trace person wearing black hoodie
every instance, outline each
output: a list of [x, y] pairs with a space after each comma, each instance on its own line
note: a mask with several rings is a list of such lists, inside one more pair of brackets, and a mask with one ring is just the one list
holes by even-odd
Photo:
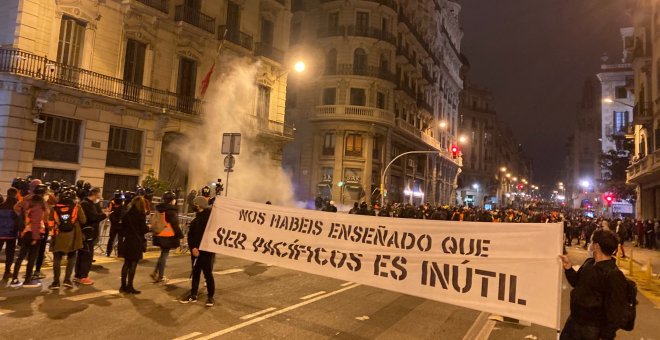
[[9, 188], [7, 191], [7, 199], [0, 204], [0, 252], [6, 244], [5, 251], [5, 271], [2, 279], [7, 280], [11, 278], [11, 269], [13, 264], [19, 225], [18, 217], [13, 209], [14, 205], [18, 202], [18, 190], [14, 188]]
[[191, 257], [193, 261], [192, 281], [191, 293], [179, 302], [184, 303], [196, 302], [201, 271], [203, 272], [206, 281], [207, 293], [207, 301], [205, 305], [209, 307], [214, 306], [214, 300], [215, 284], [213, 274], [213, 265], [215, 254], [211, 252], [201, 251], [199, 249], [211, 212], [207, 200], [202, 196], [198, 196], [193, 201], [193, 205], [196, 212], [196, 216], [190, 223], [187, 237], [188, 245], [191, 250]]
[[149, 231], [146, 223], [147, 203], [143, 196], [136, 196], [131, 201], [129, 209], [121, 219], [119, 234], [120, 239], [118, 251], [120, 256], [124, 258], [124, 263], [121, 273], [121, 283], [120, 292], [128, 294], [140, 294], [141, 292], [135, 289], [133, 284], [138, 262], [143, 258], [143, 254], [146, 250], [146, 240], [144, 235]]
[[177, 249], [180, 245], [180, 240], [184, 236], [179, 226], [178, 213], [178, 209], [176, 206], [176, 196], [173, 192], [169, 191], [163, 194], [161, 203], [156, 206], [157, 214], [163, 215], [166, 223], [165, 227], [160, 233], [154, 233], [153, 242], [154, 246], [160, 247], [161, 253], [151, 277], [155, 283], [165, 282], [164, 274], [166, 263], [171, 249]]
[[84, 285], [91, 285], [95, 282], [89, 278], [89, 273], [92, 267], [94, 250], [94, 243], [98, 240], [99, 234], [99, 224], [108, 217], [103, 212], [99, 204], [101, 197], [101, 191], [98, 187], [90, 188], [88, 196], [83, 199], [80, 203], [82, 209], [87, 220], [84, 226], [82, 226], [83, 242], [83, 248], [79, 250], [77, 255], [78, 259], [75, 269], [75, 281]]

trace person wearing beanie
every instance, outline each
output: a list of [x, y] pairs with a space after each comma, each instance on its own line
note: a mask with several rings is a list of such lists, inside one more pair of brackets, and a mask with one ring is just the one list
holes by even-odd
[[210, 307], [214, 305], [214, 300], [215, 284], [213, 276], [213, 266], [215, 254], [213, 253], [199, 250], [200, 245], [209, 219], [211, 214], [211, 210], [205, 197], [201, 196], [197, 196], [193, 201], [193, 205], [196, 212], [195, 218], [191, 221], [187, 238], [189, 248], [191, 249], [191, 258], [193, 262], [192, 277], [192, 285], [190, 293], [184, 298], [180, 302], [184, 304], [197, 301], [197, 295], [201, 272], [203, 272], [206, 281], [207, 293], [207, 300], [205, 306]]
[[[35, 288], [41, 286], [41, 282], [37, 279], [33, 278], [33, 269], [46, 227], [48, 223], [48, 216], [49, 210], [44, 197], [47, 191], [46, 185], [39, 184], [33, 189], [32, 194], [26, 196], [14, 206], [14, 210], [17, 215], [25, 218], [25, 225], [20, 233], [21, 243], [20, 251], [15, 263], [12, 280], [9, 286], [16, 287], [24, 286], [22, 287]], [[26, 268], [26, 278], [23, 284], [18, 281], [18, 277], [21, 265], [27, 255], [28, 261]]]

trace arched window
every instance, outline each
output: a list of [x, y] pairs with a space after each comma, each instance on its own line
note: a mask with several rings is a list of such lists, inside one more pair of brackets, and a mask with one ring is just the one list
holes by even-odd
[[353, 68], [354, 74], [359, 75], [366, 75], [367, 71], [367, 55], [364, 49], [360, 48], [359, 48], [354, 51], [353, 60]]
[[337, 52], [335, 49], [331, 49], [327, 54], [326, 56], [325, 67], [325, 73], [329, 75], [332, 75], [337, 73]]

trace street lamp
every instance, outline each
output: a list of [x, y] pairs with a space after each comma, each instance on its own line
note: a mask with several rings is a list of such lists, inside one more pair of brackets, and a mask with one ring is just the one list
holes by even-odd
[[506, 172], [507, 170], [507, 168], [505, 167], [501, 167], [500, 170], [500, 172]]
[[632, 108], [634, 108], [634, 106], [624, 102], [612, 99], [611, 97], [607, 97], [602, 99], [603, 103], [610, 104], [616, 103], [622, 105]]
[[447, 124], [445, 121], [442, 121], [439, 123], [439, 127], [443, 129], [446, 128]]
[[467, 139], [464, 135], [461, 135], [459, 138], [459, 142], [463, 144], [464, 143], [468, 140]]
[[478, 183], [474, 183], [472, 186], [472, 188], [476, 190], [476, 193], [475, 202], [477, 206], [480, 206], [479, 202], [482, 201], [479, 198], [479, 185]]
[[380, 190], [381, 200], [381, 207], [385, 206], [384, 205], [384, 202], [385, 176], [388, 169], [397, 159], [405, 155], [412, 154], [436, 154], [441, 155], [441, 153], [437, 151], [408, 151], [410, 152], [405, 152], [393, 158], [387, 165], [384, 169], [381, 174]]
[[294, 70], [299, 73], [301, 73], [305, 71], [305, 63], [302, 61], [297, 61], [294, 66]]

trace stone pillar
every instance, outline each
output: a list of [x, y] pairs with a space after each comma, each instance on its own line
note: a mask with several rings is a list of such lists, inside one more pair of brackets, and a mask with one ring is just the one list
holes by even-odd
[[362, 181], [363, 190], [365, 191], [365, 195], [364, 200], [369, 203], [371, 202], [371, 196], [372, 192], [371, 187], [372, 180], [373, 160], [373, 149], [375, 134], [369, 133], [367, 136], [365, 143], [365, 151], [364, 155], [365, 159], [364, 173]]
[[338, 203], [342, 202], [343, 187], [340, 187], [336, 184], [340, 181], [344, 181], [343, 174], [344, 146], [346, 134], [346, 130], [336, 130], [335, 147], [335, 165], [333, 171], [333, 179], [332, 198]]

